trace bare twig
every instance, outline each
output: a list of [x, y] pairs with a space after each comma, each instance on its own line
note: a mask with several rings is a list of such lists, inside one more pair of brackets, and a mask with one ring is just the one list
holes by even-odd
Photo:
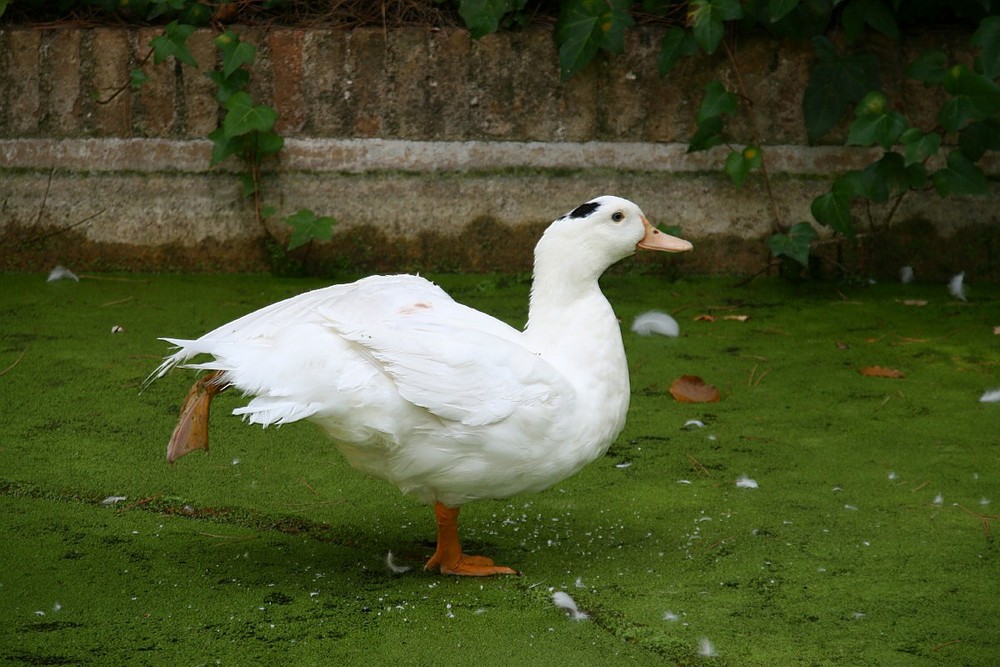
[[708, 477], [711, 478], [712, 476], [705, 466], [698, 461], [694, 456], [689, 454], [688, 459], [695, 471]]
[[24, 348], [18, 356], [13, 363], [8, 366], [2, 370], [0, 370], [0, 376], [4, 375], [10, 371], [19, 364], [21, 360], [27, 352], [27, 348]]
[[65, 227], [55, 229], [47, 233], [37, 235], [21, 242], [18, 246], [18, 251], [27, 246], [47, 239], [69, 231], [92, 220], [105, 212], [108, 209], [102, 209], [97, 212]]
[[[104, 99], [99, 99], [95, 100], [98, 105], [105, 105], [110, 103], [132, 86], [131, 77], [130, 80], [117, 89], [108, 97]], [[151, 47], [147, 54], [139, 61], [138, 65], [140, 68], [144, 67], [154, 52]]]
[[[747, 115], [751, 125], [752, 139], [758, 147], [762, 145], [762, 136], [756, 116], [753, 110], [753, 101], [747, 94], [738, 63], [735, 54], [725, 38], [722, 42], [735, 75], [740, 95], [747, 103]], [[772, 231], [781, 233], [784, 229], [780, 221], [780, 214], [778, 210], [775, 197], [772, 189], [764, 155], [762, 153], [760, 167], [766, 190], [773, 218], [772, 223]]]

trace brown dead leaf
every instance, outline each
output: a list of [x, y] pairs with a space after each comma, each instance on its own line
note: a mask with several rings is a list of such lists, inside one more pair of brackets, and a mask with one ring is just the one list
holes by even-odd
[[716, 320], [715, 316], [708, 314], [702, 314], [695, 317], [693, 321], [698, 321], [715, 322]]
[[721, 397], [719, 390], [715, 386], [707, 384], [699, 376], [685, 375], [674, 381], [669, 391], [677, 401], [687, 403], [703, 403], [718, 402]]
[[878, 377], [900, 379], [905, 377], [905, 373], [899, 370], [877, 366], [870, 366], [859, 369], [859, 373], [868, 377]]
[[900, 302], [904, 305], [911, 306], [916, 306], [920, 307], [928, 305], [928, 300], [916, 299], [905, 299]]

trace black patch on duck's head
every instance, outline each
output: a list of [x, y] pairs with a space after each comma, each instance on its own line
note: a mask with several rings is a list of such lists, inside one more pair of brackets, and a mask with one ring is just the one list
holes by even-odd
[[588, 202], [579, 206], [567, 215], [568, 218], [572, 218], [574, 219], [587, 217], [600, 207], [600, 204], [596, 202]]

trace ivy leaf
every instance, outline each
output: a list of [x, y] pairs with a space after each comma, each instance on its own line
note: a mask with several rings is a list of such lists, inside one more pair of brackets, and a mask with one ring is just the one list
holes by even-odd
[[841, 16], [841, 21], [849, 40], [854, 40], [858, 38], [866, 25], [894, 39], [899, 39], [899, 29], [891, 11], [885, 6], [881, 0], [852, 0], [845, 8]]
[[976, 122], [969, 124], [960, 132], [958, 146], [967, 157], [974, 162], [979, 160], [987, 150], [1000, 151], [1000, 119], [994, 117], [984, 121]]
[[278, 153], [283, 148], [284, 138], [276, 133], [272, 130], [266, 131], [258, 131], [256, 134], [256, 152], [258, 157], [262, 157]]
[[959, 150], [953, 150], [948, 155], [946, 167], [933, 173], [932, 178], [936, 189], [940, 196], [945, 197], [951, 195], [982, 195], [988, 192], [987, 182], [984, 174], [974, 163]]
[[556, 27], [556, 38], [559, 45], [559, 57], [561, 69], [561, 76], [564, 80], [583, 69], [593, 58], [599, 49], [614, 53], [620, 53], [624, 47], [624, 30], [635, 23], [629, 10], [632, 3], [628, 0], [565, 0]]
[[233, 31], [226, 31], [215, 38], [214, 42], [222, 55], [223, 65], [222, 76], [229, 77], [243, 65], [252, 65], [256, 57], [256, 49], [252, 44], [242, 41]]
[[505, 13], [523, 8], [526, 0], [461, 0], [458, 11], [470, 32], [473, 39], [478, 39], [483, 36], [497, 31]]
[[922, 190], [925, 186], [928, 176], [928, 171], [925, 165], [921, 162], [912, 164], [906, 166], [904, 172], [904, 177], [905, 186], [911, 189]]
[[216, 98], [220, 105], [225, 105], [231, 96], [245, 89], [250, 79], [250, 71], [241, 68], [236, 70], [229, 76], [225, 76], [222, 71], [214, 70], [206, 71], [206, 76], [215, 83], [217, 88], [216, 94]]
[[207, 136], [213, 143], [210, 161], [210, 165], [214, 166], [232, 155], [243, 155], [245, 146], [245, 136], [239, 136], [227, 137], [223, 127], [218, 127]]
[[151, 40], [150, 45], [154, 53], [154, 64], [160, 64], [168, 58], [172, 57], [185, 64], [196, 67], [197, 63], [190, 51], [186, 46], [186, 41], [195, 30], [195, 26], [186, 24], [180, 24], [176, 21], [172, 21], [164, 28], [164, 32]]
[[771, 23], [775, 23], [779, 21], [792, 11], [798, 4], [800, 0], [769, 0], [768, 9]]
[[767, 243], [773, 255], [777, 257], [788, 257], [807, 267], [808, 265], [811, 243], [818, 238], [818, 234], [810, 223], [803, 221], [793, 226], [787, 234], [774, 234], [768, 239]]
[[813, 45], [818, 57], [818, 62], [813, 68], [803, 98], [803, 112], [809, 142], [813, 144], [837, 124], [853, 103], [858, 102], [871, 90], [880, 88], [878, 59], [870, 54], [857, 54], [840, 56], [831, 42], [825, 37], [813, 37]]
[[336, 222], [334, 218], [327, 216], [316, 216], [314, 212], [308, 209], [303, 209], [285, 218], [285, 222], [293, 229], [286, 249], [291, 250], [315, 240], [329, 240], [332, 236], [332, 227]]
[[692, 0], [688, 6], [687, 24], [691, 26], [694, 37], [699, 46], [708, 54], [713, 54], [717, 48], [724, 34], [724, 21], [741, 18], [743, 14], [739, 0]]
[[819, 223], [832, 229], [853, 240], [856, 236], [850, 209], [850, 201], [832, 192], [828, 192], [814, 199], [811, 205], [811, 213]]
[[667, 31], [663, 38], [658, 56], [658, 67], [661, 76], [665, 76], [675, 65], [681, 57], [693, 55], [697, 50], [697, 46], [692, 36], [689, 32], [678, 26], [674, 26]]
[[726, 114], [733, 114], [738, 108], [738, 97], [727, 90], [722, 82], [716, 79], [706, 84], [704, 96], [696, 119], [699, 124], [710, 118], [716, 117]]
[[912, 127], [900, 134], [899, 140], [904, 147], [904, 159], [907, 166], [916, 163], [921, 163], [927, 158], [938, 153], [942, 138], [938, 133], [925, 133], [918, 128]]
[[177, 10], [182, 10], [181, 19], [186, 23], [205, 26], [211, 21], [213, 9], [206, 4], [201, 2], [195, 2], [191, 3], [185, 2], [179, 2], [179, 6], [173, 8]]
[[904, 117], [898, 112], [886, 112], [887, 102], [884, 94], [875, 90], [864, 97], [855, 111], [856, 117], [849, 129], [848, 145], [870, 146], [876, 143], [887, 149], [893, 145], [906, 128], [907, 123]]
[[923, 82], [928, 86], [941, 84], [948, 69], [947, 64], [947, 55], [940, 51], [930, 51], [923, 54], [907, 67], [906, 74], [909, 77]]
[[227, 111], [222, 128], [227, 138], [247, 134], [253, 131], [265, 132], [271, 130], [278, 116], [277, 112], [271, 107], [264, 105], [254, 105], [251, 97], [248, 93], [241, 91], [232, 95], [225, 104]]
[[980, 72], [991, 79], [997, 78], [1000, 74], [1000, 16], [991, 16], [984, 19], [970, 40], [972, 44], [980, 47], [981, 49], [978, 61]]
[[864, 173], [858, 170], [851, 170], [840, 175], [835, 181], [831, 188], [831, 192], [837, 197], [843, 200], [848, 201], [858, 197], [867, 197], [870, 191], [870, 187], [867, 181]]
[[944, 103], [939, 114], [939, 120], [944, 128], [952, 132], [960, 130], [966, 122], [984, 120], [1000, 110], [1000, 86], [990, 79], [969, 69], [963, 65], [956, 65], [948, 70], [942, 82], [944, 89], [953, 96]]
[[695, 134], [690, 140], [687, 152], [690, 153], [705, 150], [725, 142], [725, 138], [722, 133], [723, 127], [723, 120], [721, 116], [713, 116], [698, 124], [698, 128]]
[[250, 173], [243, 173], [239, 175], [239, 179], [242, 185], [242, 194], [243, 198], [249, 198], [258, 193], [258, 187]]
[[887, 201], [892, 196], [908, 189], [907, 174], [903, 156], [893, 151], [887, 151], [880, 160], [871, 164], [864, 170], [863, 175], [868, 188], [867, 197], [873, 201], [880, 203]]
[[133, 68], [130, 73], [130, 84], [133, 90], [137, 90], [146, 84], [149, 80], [149, 78], [141, 68]]
[[741, 188], [751, 170], [755, 168], [759, 168], [762, 163], [762, 152], [760, 148], [755, 146], [749, 146], [740, 151], [734, 151], [730, 153], [726, 160], [724, 170], [731, 179], [737, 188]]

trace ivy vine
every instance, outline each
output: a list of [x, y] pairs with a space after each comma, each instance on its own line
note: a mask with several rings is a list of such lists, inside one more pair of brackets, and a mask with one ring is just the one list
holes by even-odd
[[[627, 31], [642, 23], [664, 25], [656, 67], [667, 77], [678, 63], [697, 54], [722, 54], [734, 75], [706, 84], [688, 150], [728, 147], [720, 168], [738, 189], [756, 175], [764, 181], [771, 207], [772, 233], [767, 242], [776, 263], [809, 266], [819, 235], [816, 224], [856, 247], [863, 234], [889, 226], [901, 202], [914, 192], [935, 192], [942, 197], [986, 194], [990, 186], [981, 166], [985, 155], [1000, 150], [1000, 0], [750, 0], [424, 0], [429, 7], [451, 9], [476, 38], [525, 25], [539, 16], [553, 17], [561, 77], [569, 80], [602, 53], [621, 53]], [[188, 66], [197, 65], [185, 43], [198, 26], [215, 25], [221, 67], [208, 72], [224, 112], [221, 124], [210, 134], [213, 164], [235, 154], [245, 162], [244, 193], [253, 198], [255, 215], [265, 231], [274, 211], [262, 205], [261, 163], [281, 150], [283, 139], [275, 132], [276, 110], [254, 100], [248, 90], [257, 51], [221, 25], [249, 6], [262, 9], [309, 5], [305, 0], [257, 0], [253, 2], [195, 0], [0, 0], [0, 16], [13, 6], [29, 11], [67, 11], [81, 6], [144, 21], [169, 21], [150, 45], [154, 65], [172, 58]], [[846, 145], [882, 151], [879, 157], [863, 168], [842, 173], [810, 205], [812, 220], [782, 221], [768, 179], [768, 143], [754, 116], [753, 91], [744, 87], [738, 55], [731, 45], [740, 32], [755, 32], [810, 41], [815, 58], [803, 97], [802, 116], [809, 143], [819, 143], [845, 119], [848, 124]], [[905, 32], [943, 23], [969, 26], [969, 57], [957, 63], [938, 50], [921, 53], [908, 67], [905, 75], [940, 93], [943, 100], [932, 126], [919, 126], [881, 88], [881, 63], [860, 38], [868, 32], [898, 41]], [[335, 220], [302, 210], [286, 218], [290, 249], [329, 237]], [[750, 142], [736, 143], [727, 130], [730, 119], [739, 114], [749, 121]], [[147, 56], [131, 76], [132, 86], [144, 85]], [[878, 220], [870, 204], [882, 204], [884, 213]]]

